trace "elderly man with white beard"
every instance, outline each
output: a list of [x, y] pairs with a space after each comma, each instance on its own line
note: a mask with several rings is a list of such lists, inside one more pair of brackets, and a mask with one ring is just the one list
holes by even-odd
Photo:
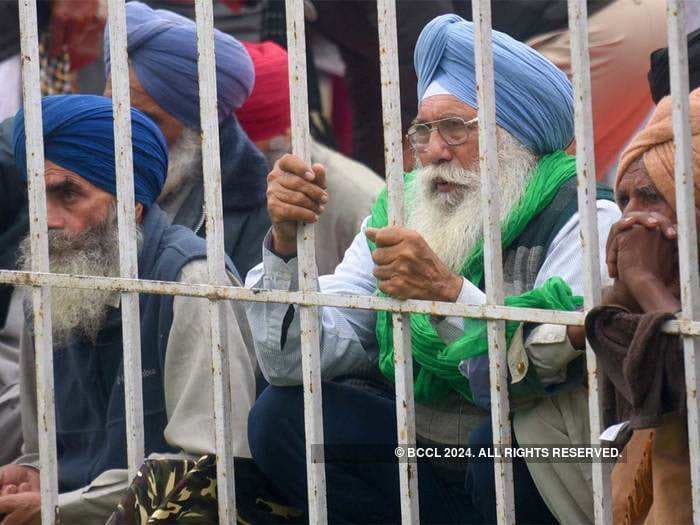
[[[381, 194], [334, 274], [318, 278], [321, 292], [364, 295], [383, 294], [396, 298], [483, 304], [483, 256], [473, 25], [453, 14], [433, 19], [422, 31], [414, 52], [420, 110], [407, 135], [416, 153], [419, 169], [405, 176], [407, 227], [387, 227], [387, 192]], [[493, 32], [493, 44], [504, 274], [508, 305], [572, 310], [581, 306], [582, 276], [582, 249], [577, 208], [575, 159], [562, 152], [573, 139], [572, 87], [564, 74], [537, 52], [502, 33]], [[391, 315], [385, 312], [324, 307], [320, 309], [321, 361], [326, 472], [329, 523], [396, 523], [400, 521], [398, 469], [393, 453], [397, 441], [393, 384], [394, 377]], [[490, 444], [488, 356], [484, 321], [411, 314], [411, 334], [414, 374], [418, 444]], [[305, 457], [299, 321], [295, 306], [259, 303], [247, 306], [259, 364], [271, 386], [257, 399], [249, 419], [250, 447], [256, 462], [297, 505], [306, 503]], [[273, 225], [263, 245], [263, 262], [247, 274], [246, 287], [289, 290], [297, 288], [296, 232], [299, 221], [314, 223], [334, 201], [326, 188], [324, 167], [285, 155], [268, 177], [268, 209]], [[511, 406], [517, 411], [546, 400], [556, 405], [558, 395], [586, 396], [581, 340], [569, 340], [566, 327], [508, 324]], [[463, 462], [436, 463], [418, 461], [420, 523], [468, 523], [496, 521], [492, 469]], [[522, 461], [515, 468], [517, 523], [553, 522]], [[600, 244], [604, 247], [610, 225], [620, 217], [609, 191], [600, 189], [597, 202]], [[587, 412], [566, 414], [582, 425], [587, 424]], [[465, 470], [471, 473], [465, 488]]]
[[[157, 124], [165, 136], [169, 151], [168, 177], [157, 202], [172, 223], [186, 226], [202, 237], [206, 235], [204, 224], [204, 196], [198, 74], [198, 60], [196, 27], [193, 21], [167, 10], [155, 10], [140, 2], [135, 1], [126, 3], [127, 44], [130, 62], [129, 74], [132, 106], [144, 112]], [[255, 146], [240, 126], [234, 114], [250, 95], [253, 89], [255, 75], [251, 58], [240, 41], [215, 29], [215, 48], [217, 103], [219, 122], [221, 177], [224, 226], [224, 248], [243, 277], [260, 261], [260, 247], [264, 236], [270, 225], [265, 206], [266, 177], [269, 167], [264, 156]], [[107, 78], [104, 96], [111, 96], [109, 41], [109, 27], [104, 35], [105, 67]]]
[[[128, 487], [120, 298], [119, 292], [54, 288], [51, 292], [60, 521], [64, 523], [104, 523]], [[104, 276], [119, 276], [119, 247], [116, 214], [116, 188], [112, 103], [106, 97], [87, 95], [45, 97], [42, 102], [50, 266], [51, 272]], [[197, 298], [141, 294], [140, 299], [140, 322], [145, 448], [148, 457], [190, 458], [215, 452], [208, 301]], [[163, 185], [167, 169], [167, 148], [159, 128], [141, 112], [131, 109], [139, 278], [192, 283], [207, 282], [206, 243], [187, 228], [170, 225], [155, 201]], [[24, 455], [14, 463], [0, 467], [0, 513], [14, 524], [34, 523], [40, 507], [35, 352], [31, 328], [31, 308], [26, 304], [27, 321], [20, 345], [20, 378]], [[244, 335], [248, 333], [245, 312], [226, 302], [224, 343], [229, 350], [237, 432], [233, 448], [236, 456], [251, 458], [246, 437], [247, 413], [254, 399], [253, 356], [247, 351]], [[18, 169], [26, 180], [24, 116], [22, 110], [15, 118], [14, 153]], [[20, 246], [20, 268], [31, 267], [28, 238]], [[226, 259], [231, 284], [240, 285], [234, 266]]]

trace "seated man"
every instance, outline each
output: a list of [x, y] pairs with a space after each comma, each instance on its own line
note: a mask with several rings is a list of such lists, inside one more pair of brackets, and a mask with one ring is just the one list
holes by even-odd
[[[659, 327], [681, 309], [678, 259], [672, 112], [671, 98], [667, 96], [661, 100], [646, 127], [638, 134], [622, 156], [616, 183], [616, 197], [623, 214], [622, 219], [614, 225], [609, 237], [607, 260], [610, 274], [615, 277], [613, 286], [604, 296], [604, 305], [590, 312], [586, 321], [587, 334], [598, 357], [606, 382], [603, 392], [604, 421], [606, 425], [627, 421], [633, 433], [625, 448], [625, 461], [616, 464], [612, 476], [613, 514], [615, 523], [691, 523], [693, 519], [686, 412], [686, 393], [682, 343], [679, 337], [660, 333]], [[690, 107], [696, 206], [696, 223], [700, 228], [700, 168], [697, 154], [700, 147], [700, 88], [690, 93]]]
[[[334, 197], [334, 206], [320, 217], [315, 236], [316, 258], [319, 274], [331, 274], [339, 264], [384, 184], [384, 180], [364, 165], [312, 140], [310, 154], [312, 162], [320, 162], [326, 169], [328, 190]], [[244, 43], [253, 61], [255, 69], [255, 87], [250, 97], [236, 113], [241, 125], [258, 147], [266, 156], [271, 167], [283, 155], [291, 150], [290, 94], [288, 89], [280, 88], [288, 85], [288, 56], [286, 50], [272, 41], [258, 43]]]
[[[53, 288], [52, 313], [60, 517], [64, 523], [104, 523], [127, 485], [120, 293], [106, 291]], [[47, 212], [51, 272], [117, 277], [119, 268], [112, 105], [109, 99], [97, 96], [75, 95], [43, 98], [42, 105], [46, 164]], [[147, 455], [167, 454], [185, 457], [215, 453], [208, 300], [181, 296], [140, 295], [140, 325], [143, 380], [145, 449]], [[143, 113], [132, 109], [132, 122], [139, 278], [192, 283], [208, 282], [205, 242], [183, 226], [170, 226], [164, 213], [155, 202], [167, 173], [167, 149], [161, 132]], [[39, 511], [35, 354], [30, 321], [25, 327], [20, 347], [21, 364], [22, 414], [25, 454], [13, 464], [0, 468], [0, 512], [12, 517], [15, 523], [23, 523]], [[242, 335], [248, 327], [240, 326], [234, 304], [225, 303], [226, 328], [224, 343], [229, 351], [237, 433], [233, 448], [237, 456], [250, 457], [246, 436], [247, 413], [254, 399], [253, 362]], [[26, 178], [24, 116], [21, 111], [15, 119], [14, 155], [21, 174]], [[30, 268], [28, 238], [20, 247], [20, 266]], [[238, 285], [235, 268], [227, 261], [231, 282]]]
[[[319, 289], [327, 293], [369, 295], [381, 292], [393, 297], [484, 304], [478, 148], [473, 25], [452, 14], [432, 20], [421, 33], [414, 55], [418, 78], [419, 112], [408, 134], [422, 168], [406, 176], [407, 227], [387, 227], [386, 193], [382, 193], [335, 273], [319, 278]], [[582, 260], [574, 159], [562, 152], [573, 139], [572, 87], [564, 74], [536, 52], [502, 33], [493, 32], [499, 162], [500, 216], [504, 226], [504, 270], [508, 295], [517, 297], [527, 292], [540, 308], [576, 308], [572, 293], [582, 293]], [[321, 307], [321, 371], [324, 381], [323, 396], [329, 522], [395, 523], [400, 520], [398, 471], [393, 452], [397, 440], [393, 388], [393, 349], [391, 343], [391, 316], [384, 312]], [[418, 442], [466, 445], [473, 429], [489, 422], [489, 379], [483, 321], [411, 315]], [[275, 482], [301, 505], [306, 499], [304, 428], [301, 380], [300, 328], [295, 306], [258, 302], [247, 307], [259, 363], [270, 385], [257, 401], [248, 420], [252, 457]], [[248, 287], [289, 290], [297, 287], [296, 231], [298, 221], [316, 222], [333, 200], [327, 190], [323, 165], [307, 166], [295, 156], [282, 157], [268, 178], [268, 207], [273, 226], [263, 245], [263, 263], [247, 274]], [[421, 523], [468, 523], [482, 520], [464, 489], [464, 465], [418, 464]], [[509, 344], [510, 374], [522, 397], [545, 395], [526, 351], [521, 328]], [[369, 467], [359, 448], [354, 461], [333, 462], [334, 444], [387, 445], [387, 457]], [[613, 202], [601, 199], [597, 203], [602, 247], [610, 226], [620, 215]], [[582, 375], [567, 376], [567, 365], [582, 355], [573, 350], [558, 358], [557, 380], [581, 385]], [[556, 354], [563, 348], [566, 332], [540, 346]], [[545, 300], [545, 295], [568, 298], [567, 305]], [[538, 501], [523, 502], [538, 507]]]
[[[159, 126], [167, 141], [169, 150], [168, 177], [157, 201], [171, 223], [185, 225], [200, 236], [205, 237], [202, 159], [196, 31], [193, 21], [166, 10], [154, 10], [139, 2], [128, 2], [126, 8], [128, 49], [130, 62], [131, 104], [150, 117]], [[236, 121], [234, 110], [241, 106], [253, 90], [254, 72], [250, 57], [241, 42], [215, 29], [216, 73], [220, 143], [221, 176], [224, 222], [224, 248], [243, 277], [261, 259], [260, 250], [262, 240], [270, 225], [265, 206], [265, 190], [268, 167], [262, 154], [255, 147]], [[111, 96], [109, 33], [108, 28], [105, 32], [105, 69], [108, 77], [104, 95]]]

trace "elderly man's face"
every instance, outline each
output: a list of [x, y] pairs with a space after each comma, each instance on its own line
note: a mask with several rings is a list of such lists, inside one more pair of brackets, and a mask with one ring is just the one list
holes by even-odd
[[[146, 114], [159, 127], [165, 138], [168, 146], [172, 145], [181, 137], [184, 126], [173, 116], [162, 108], [145, 90], [138, 79], [133, 69], [129, 69], [130, 92], [131, 106]], [[111, 98], [112, 94], [111, 77], [107, 79], [104, 95]]]
[[72, 171], [65, 169], [46, 159], [45, 168], [45, 178], [47, 201], [47, 221], [49, 230], [60, 230], [69, 235], [76, 235], [103, 222], [115, 200], [114, 196], [92, 184]]
[[[116, 201], [113, 195], [95, 186], [82, 177], [71, 171], [63, 168], [49, 160], [45, 161], [45, 178], [47, 201], [47, 223], [49, 230], [60, 230], [68, 236], [74, 236], [103, 223]], [[143, 210], [142, 204], [136, 203], [136, 217], [137, 223], [141, 221]]]
[[[432, 133], [426, 150], [416, 152], [420, 161], [423, 166], [457, 162], [461, 168], [473, 170], [478, 168], [478, 135], [477, 128], [473, 127], [470, 131], [469, 138], [465, 143], [458, 146], [452, 146], [448, 145], [437, 130]], [[436, 95], [423, 100], [420, 104], [416, 122], [429, 122], [450, 117], [459, 117], [466, 121], [477, 118], [477, 111], [451, 95]], [[444, 192], [450, 188], [442, 188]]]
[[631, 164], [623, 176], [617, 189], [616, 198], [619, 207], [624, 214], [635, 212], [656, 212], [676, 223], [676, 218], [673, 208], [665, 200], [652, 181], [641, 158]]

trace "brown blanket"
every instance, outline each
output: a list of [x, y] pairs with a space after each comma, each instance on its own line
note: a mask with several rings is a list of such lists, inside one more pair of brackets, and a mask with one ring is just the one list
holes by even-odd
[[686, 405], [682, 343], [678, 336], [661, 333], [660, 328], [666, 320], [675, 319], [673, 314], [657, 312], [640, 315], [631, 313], [619, 307], [603, 306], [592, 309], [585, 320], [586, 333], [604, 374], [601, 394], [605, 426], [629, 419], [631, 429], [658, 427], [662, 414], [672, 412], [684, 414]]

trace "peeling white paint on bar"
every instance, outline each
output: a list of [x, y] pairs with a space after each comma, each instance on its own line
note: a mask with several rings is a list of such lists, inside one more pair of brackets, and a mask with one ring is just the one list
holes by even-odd
[[[25, 112], [26, 156], [30, 222], [31, 272], [49, 272], [46, 198], [44, 172], [44, 152], [38, 42], [37, 8], [35, 0], [18, 0], [21, 48], [23, 105]], [[55, 523], [58, 513], [57, 455], [55, 432], [55, 414], [53, 370], [53, 354], [50, 289], [46, 284], [33, 288], [32, 296], [34, 340], [36, 359], [37, 421], [40, 462], [41, 508], [41, 525], [49, 525]]]
[[[303, 384], [309, 521], [313, 525], [327, 523], [325, 463], [323, 456], [324, 435], [323, 426], [319, 332], [320, 328], [318, 307], [302, 305], [299, 310]], [[289, 66], [289, 82], [291, 109], [292, 152], [310, 165], [311, 139], [309, 129], [305, 29], [303, 0], [285, 0], [286, 14], [287, 44]], [[314, 224], [303, 223], [299, 225], [297, 236], [298, 277], [300, 290], [316, 290], [317, 270], [315, 255]]]
[[[576, 154], [576, 161], [578, 180], [578, 205], [581, 228], [581, 241], [584, 248], [583, 268], [584, 272], [584, 305], [587, 310], [601, 303], [601, 284], [599, 259], [596, 199], [596, 184], [589, 56], [587, 7], [585, 0], [568, 0], [569, 25], [571, 37], [571, 59], [573, 70]], [[596, 356], [587, 341], [586, 348], [591, 444], [596, 445], [600, 444], [599, 437], [602, 431], [600, 400], [600, 388], [602, 377], [598, 369]], [[596, 523], [612, 523], [610, 480], [611, 466], [607, 463], [595, 462], [592, 466], [594, 510]]]
[[[206, 214], [207, 260], [210, 284], [217, 285], [227, 283], [224, 245], [220, 155], [213, 14], [212, 0], [196, 0], [195, 5], [197, 36], [199, 89], [205, 210]], [[231, 388], [230, 380], [229, 349], [224, 344], [227, 327], [225, 321], [223, 301], [209, 299], [210, 330], [212, 351], [212, 371], [217, 469], [217, 491], [220, 525], [236, 523], [236, 509], [233, 440], [233, 434], [242, 430], [233, 427]]]
[[[127, 47], [125, 5], [124, 0], [109, 0], [108, 16], [110, 43], [112, 96], [114, 115], [115, 161], [117, 179], [117, 194], [120, 270], [120, 277], [138, 279], [134, 193], [129, 81]], [[126, 434], [129, 479], [133, 478], [144, 458], [143, 399], [142, 388], [139, 295], [134, 292], [123, 292], [121, 296]]]
[[[499, 213], [499, 172], [497, 148], [491, 9], [491, 0], [477, 0], [472, 3], [475, 40], [476, 85], [479, 125], [479, 146], [481, 182], [481, 210], [483, 219], [485, 287], [487, 305], [503, 305], [504, 298], [501, 235]], [[510, 446], [512, 441], [509, 411], [507, 352], [504, 320], [488, 320], [487, 328], [489, 351], [490, 391], [492, 426], [494, 446]], [[507, 461], [494, 461], [497, 514], [498, 524], [505, 525], [515, 522], [513, 476], [512, 463]]]
[[[403, 173], [403, 157], [401, 124], [397, 29], [396, 22], [396, 0], [377, 0], [382, 100], [382, 113], [388, 201], [389, 225], [403, 226], [404, 214]], [[412, 347], [410, 325], [410, 316], [406, 314], [393, 314], [392, 319], [393, 331], [397, 435], [398, 444], [410, 446], [416, 444]], [[403, 524], [419, 524], [419, 503], [417, 463], [410, 461], [399, 462], [401, 510]]]
[[[52, 287], [124, 291], [164, 295], [175, 295], [239, 301], [285, 303], [306, 306], [324, 306], [372, 310], [383, 310], [395, 313], [405, 313], [412, 312], [432, 315], [466, 317], [478, 319], [499, 319], [522, 322], [583, 326], [586, 312], [575, 312], [487, 305], [474, 305], [416, 300], [401, 301], [385, 297], [340, 295], [308, 291], [287, 291], [241, 288], [230, 286], [217, 286], [211, 285], [101, 277], [0, 270], [0, 282], [21, 286], [48, 286]], [[681, 319], [667, 322], [663, 328], [664, 333], [677, 334], [700, 335], [700, 322]]]
[[[682, 318], [689, 320], [697, 319], [700, 312], [700, 294], [698, 274], [698, 260], [692, 144], [690, 132], [689, 111], [688, 51], [685, 29], [685, 3], [681, 0], [668, 0], [667, 20], [669, 47], [670, 81], [673, 110], [673, 125], [675, 145], [675, 163], [676, 203], [679, 226], [678, 239], [682, 301]], [[687, 406], [687, 419], [692, 487], [693, 523], [700, 525], [700, 409], [698, 397], [698, 379], [700, 375], [700, 342], [697, 337], [685, 336], [683, 340]]]

